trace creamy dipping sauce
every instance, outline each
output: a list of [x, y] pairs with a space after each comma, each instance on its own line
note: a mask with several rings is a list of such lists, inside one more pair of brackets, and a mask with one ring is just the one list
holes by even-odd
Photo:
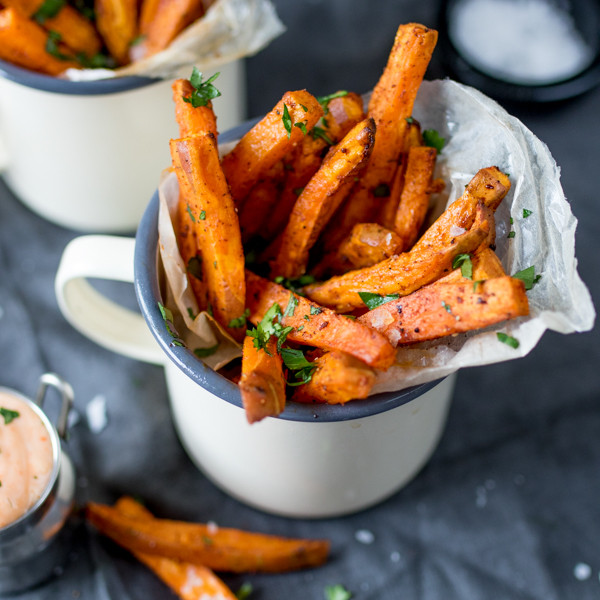
[[49, 432], [40, 417], [20, 398], [0, 390], [0, 527], [4, 527], [20, 517], [38, 501], [46, 487], [53, 471], [53, 449]]

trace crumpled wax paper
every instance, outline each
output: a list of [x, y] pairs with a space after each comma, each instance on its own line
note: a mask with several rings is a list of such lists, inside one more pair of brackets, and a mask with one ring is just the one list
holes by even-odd
[[[498, 362], [524, 356], [533, 349], [547, 328], [562, 333], [581, 332], [593, 328], [595, 311], [588, 289], [578, 275], [575, 253], [575, 232], [577, 222], [564, 195], [560, 182], [560, 171], [546, 146], [519, 121], [492, 100], [476, 90], [449, 80], [423, 82], [416, 100], [414, 115], [424, 129], [436, 129], [447, 141], [438, 159], [437, 172], [446, 182], [446, 192], [437, 197], [437, 213], [462, 194], [465, 186], [480, 168], [496, 166], [510, 175], [511, 190], [496, 212], [496, 251], [509, 276], [533, 265], [541, 278], [528, 292], [530, 316], [504, 322], [492, 327], [397, 349], [396, 364], [384, 372], [379, 372], [373, 393], [398, 390], [446, 376], [461, 368]], [[159, 230], [162, 258], [175, 301], [191, 337], [189, 347], [215, 345], [214, 330], [224, 342], [218, 354], [203, 360], [215, 369], [240, 354], [239, 347], [222, 332], [211, 327], [208, 317], [204, 314], [191, 321], [186, 307], [194, 303], [169, 217], [169, 209], [174, 211], [179, 196], [176, 176], [170, 172], [159, 185], [161, 204]], [[520, 341], [517, 349], [498, 341], [496, 334], [500, 330]], [[523, 208], [532, 212], [529, 217], [523, 218]], [[514, 237], [508, 238], [509, 231], [515, 231]]]
[[66, 78], [75, 81], [85, 81], [126, 76], [143, 76], [162, 79], [170, 79], [178, 77], [182, 69], [195, 65], [200, 71], [216, 67], [256, 53], [265, 47], [285, 30], [270, 0], [216, 0], [208, 9], [204, 16], [193, 23], [180, 33], [165, 50], [126, 66], [112, 70], [104, 69], [69, 69], [63, 74]]

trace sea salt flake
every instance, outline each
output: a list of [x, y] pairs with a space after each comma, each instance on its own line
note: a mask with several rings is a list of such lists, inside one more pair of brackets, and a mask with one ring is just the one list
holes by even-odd
[[574, 568], [574, 575], [576, 579], [580, 581], [584, 581], [588, 579], [591, 575], [591, 568], [588, 564], [584, 563], [577, 563]]
[[370, 531], [365, 529], [360, 529], [355, 532], [355, 539], [359, 542], [363, 544], [371, 544], [374, 542], [375, 538], [374, 534]]
[[107, 426], [108, 420], [107, 416], [106, 399], [103, 395], [96, 395], [88, 404], [86, 410], [86, 416], [89, 428], [94, 434], [98, 434]]
[[461, 235], [465, 233], [466, 229], [463, 228], [455, 225], [452, 225], [449, 232], [451, 237], [456, 237]]
[[208, 521], [207, 524], [207, 532], [211, 535], [213, 535], [217, 533], [219, 529], [218, 525], [213, 521]]

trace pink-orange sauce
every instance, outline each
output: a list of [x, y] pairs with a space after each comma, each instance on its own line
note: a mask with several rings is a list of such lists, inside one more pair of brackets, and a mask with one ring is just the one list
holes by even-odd
[[0, 390], [0, 528], [8, 525], [26, 513], [37, 501], [44, 491], [52, 474], [53, 462], [52, 444], [49, 432], [41, 419], [23, 400], [9, 393]]

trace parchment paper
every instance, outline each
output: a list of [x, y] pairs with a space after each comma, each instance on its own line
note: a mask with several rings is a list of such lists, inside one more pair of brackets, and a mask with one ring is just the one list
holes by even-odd
[[[560, 171], [546, 146], [519, 121], [490, 99], [473, 89], [450, 80], [422, 82], [413, 114], [424, 129], [436, 129], [447, 141], [438, 159], [438, 174], [445, 179], [447, 193], [438, 197], [437, 213], [462, 194], [465, 185], [479, 169], [494, 165], [510, 175], [512, 187], [496, 213], [496, 251], [507, 273], [511, 275], [533, 265], [541, 278], [528, 293], [531, 316], [505, 322], [493, 327], [398, 349], [396, 364], [385, 372], [379, 372], [373, 393], [397, 390], [443, 377], [464, 367], [488, 364], [523, 357], [533, 349], [547, 328], [564, 334], [589, 330], [594, 324], [595, 310], [588, 290], [578, 275], [575, 253], [575, 232], [577, 222], [564, 195], [560, 182]], [[160, 184], [161, 209], [159, 232], [162, 248], [168, 246], [172, 251], [162, 254], [168, 279], [174, 290], [174, 299], [188, 328], [194, 329], [194, 342], [207, 346], [214, 344], [206, 321], [200, 316], [192, 323], [187, 315], [187, 306], [190, 301], [183, 263], [177, 257], [175, 237], [168, 215], [177, 202], [178, 188], [175, 174], [169, 173]], [[216, 368], [240, 353], [234, 341], [227, 340], [218, 354], [204, 361]], [[500, 330], [520, 341], [516, 349], [498, 341], [496, 334]], [[532, 212], [529, 217], [523, 218], [523, 208]], [[507, 238], [509, 230], [516, 232], [513, 238]]]
[[181, 70], [194, 65], [201, 71], [213, 68], [256, 53], [285, 30], [270, 0], [216, 0], [209, 8], [203, 17], [192, 24], [182, 31], [165, 50], [147, 58], [139, 60], [127, 66], [113, 70], [103, 69], [69, 69], [63, 74], [66, 78], [75, 81], [83, 81], [135, 75], [166, 79], [178, 77]]

